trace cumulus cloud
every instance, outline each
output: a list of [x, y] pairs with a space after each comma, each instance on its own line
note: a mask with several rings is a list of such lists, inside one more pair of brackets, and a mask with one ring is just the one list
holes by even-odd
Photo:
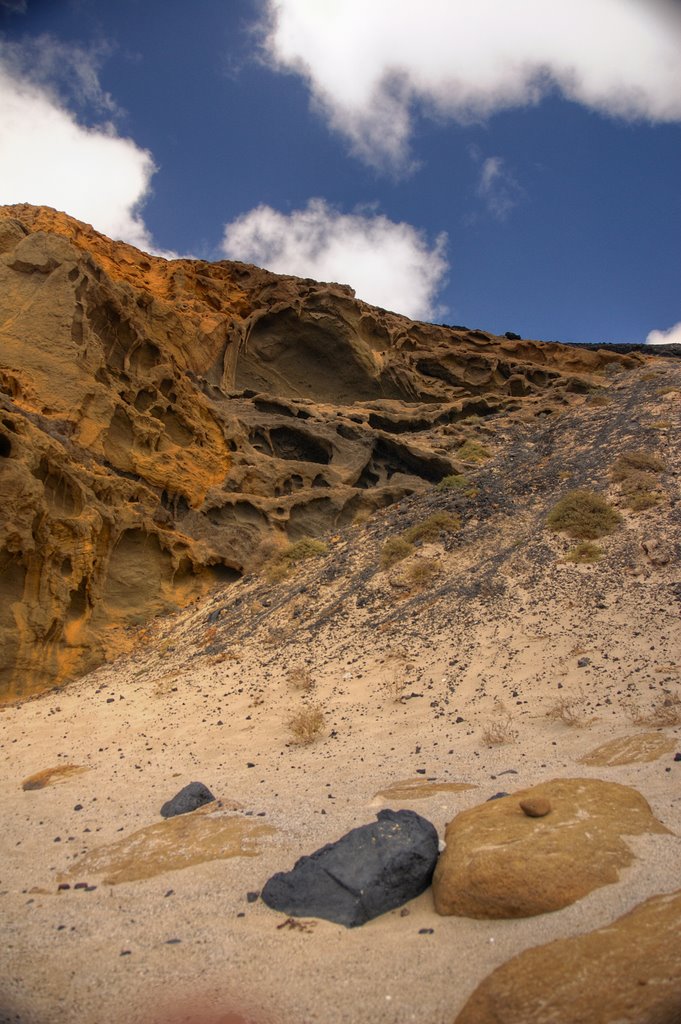
[[51, 206], [89, 223], [102, 232], [150, 251], [157, 252], [140, 213], [155, 169], [152, 155], [130, 139], [120, 136], [110, 120], [92, 127], [81, 123], [48, 81], [60, 54], [62, 63], [61, 83], [80, 93], [83, 99], [100, 108], [112, 109], [112, 103], [99, 87], [94, 64], [85, 60], [81, 51], [70, 54], [71, 62], [68, 68], [67, 53], [60, 43], [52, 52], [44, 39], [30, 52], [42, 54], [33, 74], [27, 72], [25, 57], [17, 48], [0, 45], [0, 204], [28, 203]]
[[651, 345], [662, 345], [677, 344], [681, 345], [681, 322], [678, 322], [667, 330], [654, 330], [649, 333], [646, 338], [646, 344]]
[[266, 205], [261, 205], [239, 217], [225, 227], [223, 250], [228, 258], [255, 263], [276, 272], [352, 285], [360, 299], [417, 319], [428, 319], [440, 312], [433, 302], [448, 267], [445, 255], [446, 235], [440, 235], [431, 247], [423, 234], [411, 225], [392, 221], [380, 214], [359, 212], [344, 215], [320, 199], [311, 199], [305, 208], [284, 214]]
[[365, 0], [268, 0], [268, 15], [263, 28], [265, 56], [276, 68], [294, 72], [306, 78], [315, 103], [335, 129], [346, 136], [356, 154], [373, 165], [404, 169], [409, 161], [409, 143], [415, 111], [423, 110], [464, 123], [486, 117], [501, 109], [538, 103], [549, 91], [557, 89], [567, 98], [610, 116], [665, 122], [681, 120], [681, 14], [674, 0], [495, 0]]

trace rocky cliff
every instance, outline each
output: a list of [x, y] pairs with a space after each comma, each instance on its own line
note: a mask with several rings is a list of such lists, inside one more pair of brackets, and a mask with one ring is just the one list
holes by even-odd
[[343, 526], [461, 470], [466, 455], [459, 455], [471, 418], [500, 415], [550, 415], [577, 396], [601, 385], [608, 364], [633, 365], [640, 357], [496, 337], [483, 331], [418, 323], [357, 301], [351, 288], [276, 275], [242, 263], [160, 259], [100, 235], [91, 228], [51, 209], [20, 205], [0, 209], [0, 696], [10, 699], [61, 684], [125, 647], [130, 628], [161, 612], [187, 603], [221, 581], [237, 578], [254, 565], [262, 548]]

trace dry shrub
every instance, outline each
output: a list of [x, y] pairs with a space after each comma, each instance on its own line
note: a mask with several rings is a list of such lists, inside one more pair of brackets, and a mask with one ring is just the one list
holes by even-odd
[[492, 457], [492, 452], [479, 442], [469, 438], [455, 453], [456, 458], [464, 462], [473, 463], [481, 463]]
[[582, 541], [568, 552], [564, 561], [580, 564], [594, 563], [601, 560], [603, 553], [601, 548], [597, 545], [589, 541]]
[[651, 453], [644, 451], [632, 451], [621, 454], [611, 469], [612, 480], [619, 483], [625, 506], [633, 511], [640, 511], [658, 505], [662, 496], [656, 491], [659, 485], [656, 476], [664, 470], [665, 466], [663, 461]]
[[506, 714], [490, 719], [483, 728], [482, 734], [482, 738], [485, 743], [489, 745], [501, 745], [513, 743], [518, 740], [518, 731], [513, 728], [513, 721], [511, 713]]
[[403, 699], [406, 682], [403, 674], [398, 668], [380, 681], [380, 688], [390, 700], [396, 703], [401, 703]]
[[320, 705], [311, 705], [303, 708], [291, 717], [288, 724], [295, 743], [302, 745], [310, 745], [322, 735], [325, 725], [325, 718]]
[[564, 532], [576, 540], [595, 540], [612, 533], [621, 522], [621, 516], [600, 494], [586, 490], [574, 490], [565, 495], [553, 508], [547, 518], [547, 525], [555, 532]]
[[561, 695], [545, 714], [550, 720], [560, 721], [565, 725], [570, 727], [585, 725], [589, 719], [585, 696], [581, 693], [569, 695], [570, 694]]
[[314, 680], [310, 671], [306, 666], [292, 666], [287, 673], [287, 679], [290, 686], [294, 689], [299, 691], [308, 692], [314, 687]]
[[681, 724], [681, 699], [678, 695], [664, 690], [644, 712], [638, 706], [630, 706], [629, 713], [633, 722], [638, 725], [655, 726], [660, 727], [675, 726]]
[[388, 569], [413, 553], [413, 545], [408, 542], [401, 536], [396, 536], [388, 539], [384, 544], [381, 551], [380, 562], [381, 569]]
[[657, 473], [663, 472], [665, 468], [665, 463], [657, 456], [649, 452], [639, 450], [622, 453], [618, 458], [613, 468], [613, 475], [616, 480], [620, 479], [632, 470], [644, 472]]
[[403, 574], [403, 581], [412, 589], [422, 589], [434, 580], [440, 571], [440, 563], [435, 559], [429, 559], [421, 558], [410, 564], [405, 570]]

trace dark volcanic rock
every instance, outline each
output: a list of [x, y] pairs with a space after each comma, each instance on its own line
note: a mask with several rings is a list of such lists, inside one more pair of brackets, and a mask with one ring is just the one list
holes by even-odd
[[215, 800], [214, 796], [204, 784], [199, 782], [191, 782], [181, 790], [170, 800], [163, 804], [160, 814], [166, 818], [191, 812], [202, 806]]
[[414, 812], [407, 810], [394, 811], [385, 809], [379, 813], [377, 822], [354, 829], [337, 841], [299, 859], [291, 871], [276, 873], [266, 884], [262, 893], [263, 900], [270, 907], [290, 915], [320, 917], [352, 928], [399, 906], [420, 894], [429, 886], [438, 854], [438, 835], [432, 824]]

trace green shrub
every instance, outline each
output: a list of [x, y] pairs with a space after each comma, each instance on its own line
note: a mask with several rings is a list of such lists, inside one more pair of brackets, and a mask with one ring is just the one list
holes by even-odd
[[414, 544], [420, 541], [428, 542], [437, 540], [441, 533], [454, 532], [460, 528], [460, 520], [457, 515], [447, 512], [439, 512], [414, 525], [399, 535], [389, 538], [384, 544], [381, 551], [380, 562], [381, 569], [387, 569], [406, 558], [414, 552]]
[[447, 533], [456, 532], [460, 527], [460, 520], [458, 516], [452, 513], [440, 512], [434, 514], [425, 520], [412, 526], [403, 533], [402, 537], [410, 544], [420, 541], [436, 541], [441, 533]]
[[586, 490], [574, 490], [565, 495], [550, 512], [547, 518], [547, 525], [555, 532], [564, 532], [574, 539], [583, 540], [595, 540], [612, 533], [621, 521], [621, 516], [600, 494]]
[[265, 572], [270, 581], [277, 582], [286, 578], [293, 564], [312, 557], [316, 557], [327, 553], [329, 549], [327, 544], [322, 541], [308, 537], [304, 537], [277, 553], [265, 566]]
[[478, 492], [474, 484], [463, 474], [453, 474], [445, 477], [438, 483], [436, 488], [438, 491], [453, 490], [463, 494], [468, 497], [476, 497]]
[[309, 537], [304, 537], [293, 544], [283, 552], [282, 556], [291, 562], [297, 562], [312, 557], [316, 557], [328, 552], [329, 548], [325, 542]]
[[456, 452], [456, 457], [464, 462], [475, 463], [483, 462], [492, 457], [491, 451], [479, 442], [469, 438]]

